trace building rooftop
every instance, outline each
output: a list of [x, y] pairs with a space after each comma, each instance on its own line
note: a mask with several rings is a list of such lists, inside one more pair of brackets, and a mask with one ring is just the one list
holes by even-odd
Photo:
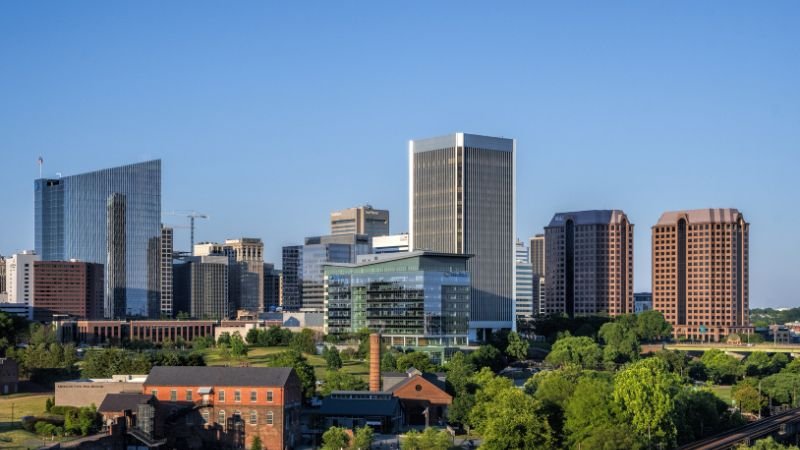
[[446, 135], [428, 138], [412, 140], [410, 145], [414, 153], [423, 152], [455, 147], [478, 148], [488, 150], [511, 152], [514, 148], [514, 140], [509, 138], [497, 137], [458, 132]]
[[736, 223], [742, 215], [736, 208], [709, 208], [707, 209], [701, 209], [677, 211], [666, 212], [662, 214], [656, 226], [663, 225], [671, 225], [676, 224], [680, 217], [685, 217], [689, 223]]
[[281, 387], [285, 386], [291, 374], [293, 369], [289, 368], [233, 367], [217, 367], [157, 366], [153, 367], [144, 384], [149, 385], [205, 386], [240, 386], [244, 387], [259, 386], [270, 386]]
[[395, 397], [376, 399], [341, 399], [328, 397], [324, 399], [319, 411], [319, 415], [330, 416], [336, 416], [340, 415], [345, 416], [359, 417], [368, 416], [393, 416], [399, 408], [399, 400]]
[[325, 263], [324, 266], [347, 267], [359, 267], [388, 262], [427, 256], [430, 257], [450, 257], [463, 259], [465, 260], [470, 258], [474, 255], [468, 254], [461, 254], [422, 250], [415, 250], [417, 251], [365, 255], [361, 255], [358, 263]]
[[117, 412], [127, 410], [137, 410], [138, 405], [146, 403], [152, 399], [151, 395], [135, 393], [111, 393], [106, 395], [98, 408], [98, 412]]
[[623, 218], [628, 219], [623, 211], [619, 210], [588, 210], [586, 211], [564, 212], [555, 214], [547, 227], [560, 227], [564, 225], [568, 219], [572, 219], [576, 225], [614, 224], [620, 224]]

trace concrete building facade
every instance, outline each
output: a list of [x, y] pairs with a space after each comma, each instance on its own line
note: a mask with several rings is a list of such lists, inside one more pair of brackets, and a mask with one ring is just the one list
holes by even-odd
[[330, 214], [331, 234], [364, 234], [370, 237], [384, 236], [389, 234], [389, 210], [383, 210], [375, 209], [370, 205], [363, 205], [365, 206], [355, 207], [333, 212]]
[[514, 307], [515, 195], [515, 141], [511, 139], [482, 136], [464, 133], [457, 133], [439, 137], [409, 141], [409, 208], [410, 249], [475, 255], [467, 262], [472, 284], [470, 315], [470, 339], [484, 340], [490, 330], [515, 328]]
[[35, 282], [34, 267], [34, 263], [42, 258], [34, 251], [23, 251], [23, 252], [15, 254], [6, 260], [6, 273], [8, 301], [10, 303], [33, 306], [33, 295]]
[[652, 290], [653, 308], [662, 312], [666, 320], [672, 324], [674, 337], [682, 339], [718, 341], [731, 333], [752, 332], [749, 320], [749, 225], [737, 208], [706, 209], [666, 212], [652, 228]]
[[409, 252], [409, 237], [408, 233], [403, 233], [401, 234], [383, 236], [377, 236], [372, 238], [372, 244], [373, 252], [377, 254], [390, 253], [405, 252]]
[[610, 316], [633, 313], [633, 225], [621, 210], [595, 210], [555, 214], [549, 225], [545, 228], [546, 256], [546, 301], [545, 312], [549, 314], [565, 313], [570, 317], [585, 315], [606, 314]]

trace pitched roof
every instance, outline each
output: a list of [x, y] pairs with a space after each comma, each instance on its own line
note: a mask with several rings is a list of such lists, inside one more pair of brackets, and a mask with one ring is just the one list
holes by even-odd
[[147, 403], [153, 396], [149, 395], [135, 393], [110, 393], [105, 396], [98, 409], [99, 412], [117, 412], [125, 410], [136, 410], [139, 404]]
[[663, 213], [660, 218], [656, 226], [661, 225], [667, 225], [676, 224], [679, 219], [685, 216], [689, 223], [699, 223], [703, 224], [712, 223], [733, 223], [737, 222], [741, 214], [736, 208], [708, 208], [706, 209], [700, 209], [680, 211], [672, 211]]
[[622, 219], [628, 219], [624, 212], [620, 210], [590, 210], [586, 211], [580, 211], [556, 213], [547, 227], [560, 227], [565, 225], [567, 219], [572, 219], [575, 225], [597, 225], [618, 224], [622, 223]]
[[324, 399], [319, 411], [319, 415], [332, 416], [343, 415], [359, 417], [368, 416], [393, 416], [399, 407], [399, 400], [394, 397], [386, 399], [338, 399], [329, 397]]
[[288, 368], [236, 367], [170, 366], [157, 366], [152, 368], [150, 373], [144, 383], [146, 385], [206, 386], [270, 386], [281, 387], [285, 386], [293, 370]]

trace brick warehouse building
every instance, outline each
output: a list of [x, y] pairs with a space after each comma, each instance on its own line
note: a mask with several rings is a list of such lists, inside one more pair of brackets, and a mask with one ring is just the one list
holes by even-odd
[[264, 449], [271, 450], [291, 449], [300, 442], [300, 413], [302, 398], [301, 381], [292, 368], [192, 367], [153, 367], [142, 388], [142, 393], [153, 395], [158, 401], [159, 409], [167, 414], [156, 413], [156, 417], [165, 416], [166, 420], [158, 420], [154, 425], [155, 435], [164, 435], [176, 429], [171, 423], [200, 427], [197, 434], [227, 446], [249, 448], [255, 436], [259, 436]]

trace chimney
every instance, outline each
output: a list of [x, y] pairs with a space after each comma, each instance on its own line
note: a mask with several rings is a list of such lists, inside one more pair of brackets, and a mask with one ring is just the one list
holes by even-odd
[[370, 358], [369, 365], [370, 369], [369, 374], [369, 390], [373, 392], [381, 392], [380, 359], [381, 351], [380, 336], [377, 332], [370, 335]]

